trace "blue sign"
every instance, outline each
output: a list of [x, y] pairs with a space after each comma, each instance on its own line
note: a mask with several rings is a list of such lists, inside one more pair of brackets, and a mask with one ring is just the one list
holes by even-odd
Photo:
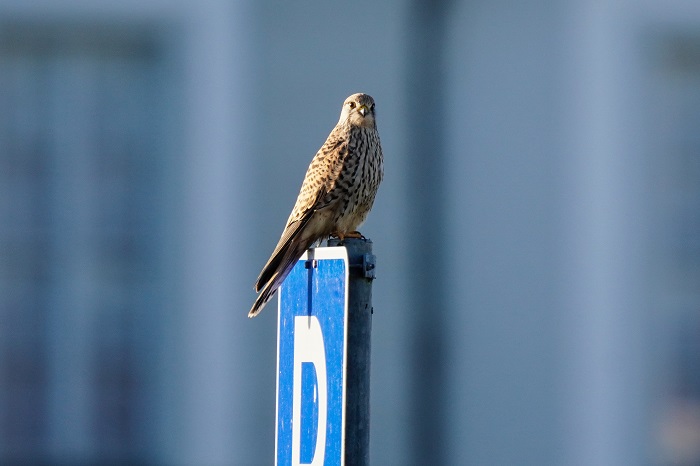
[[310, 249], [297, 263], [281, 287], [279, 293], [276, 457], [277, 466], [293, 466], [306, 464], [339, 466], [344, 464], [346, 351], [347, 333], [348, 262], [346, 249], [342, 246]]

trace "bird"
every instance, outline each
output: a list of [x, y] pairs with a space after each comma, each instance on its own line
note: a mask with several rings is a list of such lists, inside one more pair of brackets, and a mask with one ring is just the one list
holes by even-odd
[[312, 160], [308, 168], [295, 204], [276, 247], [260, 273], [255, 284], [255, 291], [259, 293], [247, 317], [251, 318], [258, 315], [283, 282], [303, 253], [316, 243], [332, 236], [341, 240], [352, 237], [358, 238], [363, 236], [356, 230], [362, 225], [373, 205], [378, 188], [383, 178], [383, 155], [376, 123], [375, 102], [369, 94], [357, 93], [350, 96], [344, 101], [338, 122]]

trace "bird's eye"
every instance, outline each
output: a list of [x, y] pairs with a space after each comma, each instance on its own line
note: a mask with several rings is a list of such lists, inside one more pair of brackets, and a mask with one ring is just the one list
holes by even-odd
[[351, 109], [354, 109], [356, 106], [355, 102], [349, 102], [348, 104]]
[[374, 111], [375, 108], [375, 104], [372, 104], [371, 106], [371, 110]]

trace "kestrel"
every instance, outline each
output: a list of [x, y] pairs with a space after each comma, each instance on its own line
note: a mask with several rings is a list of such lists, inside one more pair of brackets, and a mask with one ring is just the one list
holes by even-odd
[[258, 314], [280, 286], [303, 253], [315, 243], [331, 236], [342, 238], [362, 236], [356, 231], [363, 222], [372, 207], [378, 187], [383, 177], [383, 157], [375, 119], [375, 102], [368, 94], [358, 93], [347, 98], [342, 107], [339, 121], [313, 159], [307, 171], [295, 204], [278, 243], [270, 258], [263, 268], [255, 284], [255, 289], [259, 294], [248, 315], [252, 318]]

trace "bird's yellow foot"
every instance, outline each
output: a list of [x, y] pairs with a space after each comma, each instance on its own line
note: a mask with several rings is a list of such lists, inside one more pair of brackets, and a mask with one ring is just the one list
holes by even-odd
[[339, 241], [340, 239], [340, 243], [342, 246], [344, 240], [348, 239], [346, 238], [350, 238], [367, 239], [358, 231], [350, 231], [352, 232], [344, 233], [339, 233], [337, 232], [331, 233], [331, 238], [338, 238]]
[[353, 231], [353, 232], [342, 233], [338, 232], [333, 232], [330, 236], [330, 237], [334, 237], [339, 239], [341, 243], [345, 239], [349, 238], [366, 239], [361, 233], [357, 231]]

